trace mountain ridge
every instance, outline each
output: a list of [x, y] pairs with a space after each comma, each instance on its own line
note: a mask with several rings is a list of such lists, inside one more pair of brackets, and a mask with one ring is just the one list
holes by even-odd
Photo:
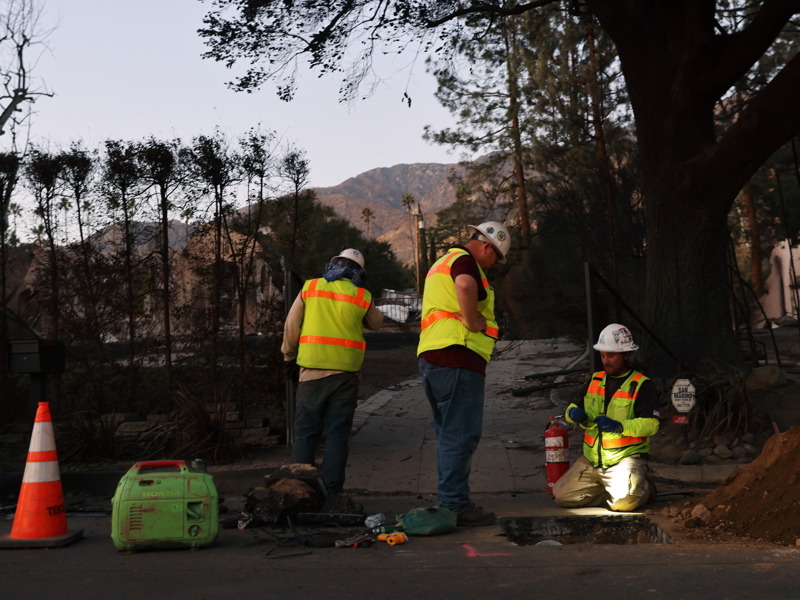
[[374, 214], [369, 226], [370, 237], [389, 243], [399, 260], [406, 263], [413, 259], [412, 228], [407, 209], [402, 206], [403, 195], [409, 193], [414, 196], [416, 203], [412, 210], [416, 212], [418, 205], [421, 209], [426, 223], [434, 224], [436, 212], [451, 205], [456, 200], [454, 186], [447, 180], [451, 172], [462, 170], [458, 163], [413, 163], [376, 168], [347, 179], [339, 185], [322, 188], [314, 188], [319, 202], [331, 206], [337, 215], [350, 221], [353, 225], [366, 233], [367, 227], [362, 215], [364, 208], [370, 208]]

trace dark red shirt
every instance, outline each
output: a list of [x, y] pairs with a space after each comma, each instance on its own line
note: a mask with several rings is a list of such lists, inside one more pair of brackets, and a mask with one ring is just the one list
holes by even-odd
[[[421, 353], [420, 357], [432, 365], [442, 367], [463, 368], [477, 372], [485, 376], [487, 362], [478, 354], [462, 345], [453, 345], [442, 349], [432, 350]], [[470, 253], [460, 256], [451, 264], [451, 276], [454, 282], [458, 275], [465, 274], [472, 276], [476, 280], [478, 287], [478, 302], [483, 301], [488, 297], [483, 285], [478, 265]], [[451, 247], [466, 250], [463, 246], [457, 245]]]

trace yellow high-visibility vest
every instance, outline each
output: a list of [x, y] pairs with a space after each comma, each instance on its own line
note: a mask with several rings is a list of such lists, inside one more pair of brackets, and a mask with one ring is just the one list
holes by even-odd
[[443, 257], [436, 261], [427, 274], [423, 297], [420, 342], [418, 346], [417, 355], [426, 351], [442, 349], [454, 345], [462, 345], [475, 352], [489, 362], [498, 333], [494, 312], [495, 294], [479, 264], [478, 267], [482, 283], [487, 295], [485, 300], [478, 302], [478, 311], [486, 319], [487, 327], [485, 331], [472, 332], [463, 324], [454, 281], [451, 275], [452, 263], [459, 257], [469, 253], [464, 249], [451, 248]]
[[304, 316], [300, 334], [297, 365], [308, 368], [356, 372], [360, 370], [363, 361], [366, 344], [363, 334], [363, 320], [372, 300], [371, 292], [356, 286], [349, 279], [341, 279], [331, 282], [319, 278], [305, 282], [301, 294], [304, 305]]
[[[586, 425], [580, 424], [584, 429], [584, 457], [596, 467], [606, 467], [615, 465], [623, 459], [634, 454], [650, 453], [649, 438], [657, 432], [659, 427], [659, 418], [637, 418], [634, 410], [640, 387], [649, 378], [633, 369], [605, 407], [605, 386], [608, 375], [602, 371], [594, 374], [588, 387], [584, 402], [584, 409], [587, 415]], [[603, 414], [623, 424], [623, 433], [600, 432], [593, 421], [598, 416]], [[578, 405], [572, 403], [566, 410], [567, 416], [571, 408]], [[574, 422], [568, 417], [569, 422]]]

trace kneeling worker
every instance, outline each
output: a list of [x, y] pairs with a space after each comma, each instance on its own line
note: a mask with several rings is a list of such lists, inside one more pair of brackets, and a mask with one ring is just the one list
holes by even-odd
[[649, 438], [657, 432], [659, 427], [658, 394], [654, 384], [644, 375], [631, 368], [632, 354], [639, 347], [634, 344], [630, 330], [622, 325], [610, 324], [602, 331], [594, 349], [600, 352], [604, 370], [594, 374], [584, 393], [583, 401], [568, 406], [566, 417], [569, 422], [580, 425], [584, 430], [583, 455], [552, 488], [558, 506], [572, 508], [601, 505], [605, 500], [612, 511], [632, 511], [647, 503], [655, 489], [647, 479], [647, 461], [649, 457]]
[[384, 315], [373, 305], [371, 294], [363, 287], [366, 278], [364, 257], [357, 249], [346, 249], [326, 264], [322, 278], [307, 280], [287, 315], [282, 346], [287, 372], [293, 379], [299, 364], [299, 377], [294, 435], [293, 460], [297, 463], [314, 464], [316, 446], [324, 430], [326, 442], [321, 471], [328, 493], [337, 494], [343, 490], [351, 429], [357, 402], [360, 373], [366, 346], [362, 328], [380, 330]]

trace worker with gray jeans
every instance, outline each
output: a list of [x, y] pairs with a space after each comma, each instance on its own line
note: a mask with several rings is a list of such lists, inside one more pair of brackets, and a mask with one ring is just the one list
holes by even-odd
[[316, 447], [324, 430], [326, 448], [322, 463], [322, 476], [329, 493], [340, 493], [343, 489], [346, 465], [349, 452], [349, 439], [357, 402], [359, 378], [356, 373], [343, 372], [320, 379], [299, 382], [297, 388], [293, 456], [293, 461], [299, 463], [314, 464]]
[[364, 287], [366, 279], [364, 256], [357, 250], [350, 248], [332, 258], [325, 266], [322, 277], [306, 281], [287, 315], [282, 348], [288, 378], [299, 381], [297, 386], [293, 462], [315, 465], [315, 447], [325, 432], [325, 450], [322, 463], [322, 477], [329, 493], [336, 494], [343, 491], [349, 447], [348, 443], [358, 396], [358, 384], [366, 346], [363, 329], [380, 330], [384, 315], [373, 305], [371, 293]]

